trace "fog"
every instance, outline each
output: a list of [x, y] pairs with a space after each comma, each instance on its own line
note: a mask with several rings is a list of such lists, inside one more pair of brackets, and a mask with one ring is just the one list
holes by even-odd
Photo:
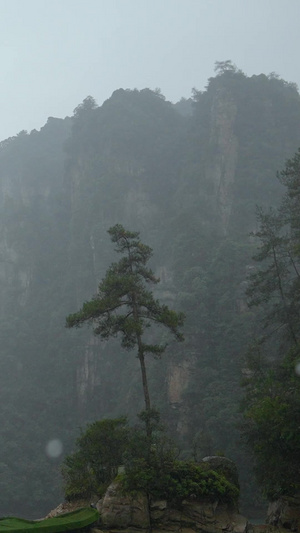
[[209, 77], [214, 75], [214, 62], [229, 59], [248, 75], [275, 72], [288, 81], [300, 83], [299, 60], [298, 62], [300, 0], [208, 0], [0, 0], [1, 15], [0, 20], [1, 38], [0, 43], [2, 108], [0, 134], [1, 140], [17, 133], [21, 130], [41, 129], [48, 116], [62, 117], [72, 114], [73, 109], [88, 95], [92, 95], [100, 105], [117, 88], [160, 88], [165, 97], [174, 102], [183, 97], [190, 97], [192, 87], [203, 89]]

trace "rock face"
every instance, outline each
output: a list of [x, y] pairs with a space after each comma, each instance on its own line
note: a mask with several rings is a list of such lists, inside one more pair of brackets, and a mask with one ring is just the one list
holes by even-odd
[[97, 508], [101, 515], [101, 524], [104, 529], [122, 529], [134, 527], [147, 530], [150, 526], [150, 521], [147, 498], [144, 495], [140, 494], [135, 497], [122, 494], [122, 493], [119, 481], [113, 481], [107, 490], [103, 499], [98, 502]]
[[97, 508], [101, 515], [101, 530], [128, 530], [139, 529], [147, 531], [151, 528], [152, 531], [158, 533], [162, 531], [166, 533], [182, 532], [187, 533], [197, 532], [218, 533], [226, 531], [236, 533], [246, 533], [248, 525], [247, 519], [238, 514], [237, 510], [226, 505], [222, 505], [217, 501], [213, 502], [190, 500], [183, 501], [180, 509], [174, 509], [165, 501], [154, 501], [149, 505], [146, 497], [142, 494], [132, 497], [122, 494], [119, 481], [114, 481], [108, 489], [103, 500], [98, 501]]
[[222, 88], [217, 91], [211, 110], [209, 150], [213, 155], [207, 167], [206, 171], [208, 180], [214, 184], [215, 195], [224, 233], [226, 234], [232, 206], [233, 198], [232, 190], [236, 177], [236, 168], [238, 152], [238, 140], [234, 132], [234, 127], [237, 111], [237, 107], [232, 97], [227, 91]]
[[300, 493], [290, 497], [281, 497], [280, 499], [270, 503], [268, 510], [267, 523], [273, 526], [280, 528], [284, 528], [288, 529], [292, 531], [300, 531]]
[[194, 532], [219, 533], [226, 531], [234, 533], [246, 533], [248, 526], [247, 519], [237, 513], [232, 511], [225, 505], [219, 505], [218, 501], [211, 503], [202, 501], [184, 501], [180, 510], [169, 508], [165, 501], [165, 508], [158, 512], [156, 501], [151, 508], [151, 516], [152, 532], [158, 532], [162, 531], [169, 532], [181, 532], [190, 533]]

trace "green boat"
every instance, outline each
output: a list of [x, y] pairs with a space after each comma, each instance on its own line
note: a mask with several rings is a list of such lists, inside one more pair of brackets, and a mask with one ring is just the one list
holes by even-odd
[[58, 516], [41, 520], [29, 520], [12, 517], [5, 517], [0, 519], [0, 533], [32, 533], [36, 532], [47, 533], [61, 533], [61, 532], [77, 530], [84, 528], [91, 525], [97, 521], [99, 517], [99, 513], [95, 508], [88, 507], [75, 510], [75, 511], [59, 515]]

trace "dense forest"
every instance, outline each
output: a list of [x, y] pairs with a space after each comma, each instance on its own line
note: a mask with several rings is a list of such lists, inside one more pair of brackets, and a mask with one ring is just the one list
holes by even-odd
[[[277, 230], [287, 225], [287, 200], [281, 205], [286, 189], [291, 190], [291, 180], [276, 177], [300, 146], [300, 98], [297, 87], [273, 74], [248, 77], [230, 63], [218, 63], [215, 77], [209, 79], [205, 92], [194, 90], [191, 98], [172, 105], [158, 90], [117, 90], [100, 107], [90, 95], [74, 111], [74, 116], [63, 119], [50, 118], [40, 131], [22, 132], [0, 144], [0, 221], [1, 351], [0, 470], [1, 498], [0, 513], [37, 517], [46, 513], [63, 499], [60, 469], [64, 456], [72, 450], [81, 429], [93, 421], [126, 415], [132, 422], [143, 407], [143, 397], [138, 360], [115, 340], [101, 341], [87, 328], [71, 331], [65, 328], [65, 319], [94, 294], [115, 254], [107, 230], [116, 224], [140, 233], [142, 240], [152, 248], [151, 268], [160, 281], [155, 287], [155, 298], [185, 314], [184, 343], [170, 342], [162, 358], [147, 357], [149, 385], [152, 401], [177, 442], [183, 458], [222, 453], [238, 465], [244, 506], [261, 498], [254, 481], [252, 456], [241, 438], [241, 428], [250, 442], [257, 437], [249, 428], [243, 429], [241, 402], [246, 394], [246, 409], [250, 417], [254, 393], [251, 387], [256, 357], [249, 370], [249, 351], [255, 339], [261, 339], [263, 322], [271, 298], [264, 298], [262, 307], [255, 291], [261, 290], [255, 257], [269, 207], [277, 213]], [[273, 361], [279, 359], [277, 339], [268, 341]], [[61, 443], [62, 453], [49, 454], [49, 443], [56, 440]], [[278, 383], [287, 368], [278, 368]]]

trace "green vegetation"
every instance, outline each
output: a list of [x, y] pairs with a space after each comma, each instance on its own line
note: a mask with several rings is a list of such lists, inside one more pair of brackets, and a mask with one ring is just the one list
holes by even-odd
[[[106, 229], [117, 224], [139, 230], [143, 241], [156, 251], [150, 265], [161, 283], [148, 286], [160, 303], [185, 314], [185, 343], [171, 342], [168, 328], [145, 328], [145, 345], [168, 345], [160, 361], [146, 353], [147, 379], [152, 405], [158, 408], [180, 450], [182, 459], [222, 453], [238, 465], [243, 509], [259, 495], [252, 474], [253, 458], [241, 445], [239, 426], [243, 421], [239, 407], [243, 392], [240, 385], [247, 345], [261, 334], [266, 337], [258, 355], [253, 355], [254, 377], [276, 374], [275, 361], [288, 365], [288, 352], [295, 345], [291, 331], [298, 337], [299, 322], [294, 311], [298, 306], [297, 274], [288, 259], [290, 251], [284, 246], [284, 226], [280, 230], [281, 245], [276, 245], [286, 306], [276, 289], [268, 301], [248, 308], [245, 292], [249, 272], [254, 272], [252, 257], [256, 250], [256, 240], [248, 234], [257, 229], [255, 206], [261, 205], [264, 216], [269, 216], [269, 205], [276, 216], [289, 176], [276, 180], [276, 173], [300, 146], [300, 97], [296, 86], [272, 74], [248, 76], [228, 61], [216, 63], [216, 76], [209, 79], [206, 90], [193, 92], [192, 98], [176, 106], [166, 101], [157, 91], [117, 89], [100, 107], [90, 96], [78, 105], [72, 117], [63, 120], [50, 118], [40, 131], [24, 132], [0, 144], [0, 288], [1, 292], [0, 321], [1, 348], [0, 375], [1, 515], [44, 516], [62, 500], [60, 464], [72, 451], [79, 427], [85, 428], [96, 420], [117, 419], [126, 412], [130, 425], [144, 406], [140, 361], [120, 344], [121, 337], [102, 342], [100, 335], [93, 336], [90, 328], [65, 330], [64, 319], [92, 298], [115, 258]], [[62, 441], [63, 453], [57, 458], [47, 455], [47, 442], [56, 438]], [[292, 366], [286, 389], [296, 403], [296, 382], [291, 386]], [[276, 280], [270, 256], [270, 280]], [[268, 315], [270, 325], [262, 331], [261, 326]]]
[[89, 424], [86, 429], [76, 441], [76, 451], [65, 458], [62, 470], [64, 481], [65, 496], [67, 500], [74, 500], [82, 498], [88, 498], [94, 495], [101, 497], [105, 491], [108, 485], [117, 474], [118, 468], [122, 463], [125, 450], [127, 446], [128, 434], [128, 430], [125, 418], [111, 420], [107, 419]]
[[287, 161], [286, 167], [278, 177], [287, 189], [279, 208], [268, 213], [259, 212], [260, 229], [256, 234], [260, 242], [260, 248], [255, 257], [260, 266], [251, 276], [248, 291], [251, 305], [261, 308], [263, 329], [261, 338], [257, 346], [253, 348], [249, 362], [250, 375], [245, 382], [247, 392], [243, 407], [245, 416], [244, 435], [254, 454], [256, 465], [257, 478], [268, 498], [275, 499], [281, 495], [291, 495], [300, 490], [300, 438], [299, 429], [300, 407], [300, 376], [296, 369], [300, 359], [300, 233], [300, 149], [292, 159]]
[[[118, 263], [113, 263], [108, 270], [104, 279], [99, 285], [97, 295], [90, 301], [84, 303], [82, 309], [77, 313], [68, 316], [66, 320], [66, 327], [79, 327], [86, 322], [93, 325], [95, 334], [106, 340], [112, 337], [121, 336], [121, 346], [127, 350], [136, 348], [141, 370], [146, 414], [151, 414], [151, 404], [145, 362], [145, 355], [149, 353], [159, 358], [168, 344], [155, 344], [147, 342], [145, 332], [153, 324], [166, 327], [175, 337], [179, 341], [183, 341], [183, 337], [178, 328], [183, 325], [184, 317], [183, 313], [177, 313], [169, 309], [167, 305], [161, 305], [146, 288], [147, 284], [155, 284], [160, 281], [146, 265], [152, 254], [151, 248], [141, 243], [138, 232], [130, 232], [125, 230], [122, 225], [118, 224], [108, 230], [111, 237], [112, 242], [116, 244], [116, 251], [124, 256]], [[145, 420], [148, 438], [151, 438], [151, 424], [148, 416]]]
[[190, 498], [194, 498], [212, 501], [218, 500], [223, 503], [236, 503], [239, 496], [239, 489], [227, 480], [225, 476], [212, 470], [205, 470], [202, 466], [192, 462], [186, 461], [175, 461], [163, 469], [159, 468], [161, 462], [152, 460], [149, 465], [140, 463], [135, 469], [126, 473], [122, 480], [126, 491], [135, 491], [142, 490], [148, 493], [154, 499], [165, 499], [176, 507], [180, 506], [183, 500]]
[[247, 383], [247, 394], [244, 407], [245, 422], [243, 427], [245, 438], [248, 444], [252, 448], [255, 460], [255, 470], [258, 481], [268, 499], [273, 500], [283, 495], [292, 495], [299, 491], [300, 487], [299, 461], [300, 451], [299, 425], [300, 407], [300, 379], [295, 372], [295, 363], [300, 360], [300, 352], [299, 348], [286, 356], [281, 364], [265, 365], [264, 370], [256, 364], [256, 370], [253, 376]]
[[228, 481], [225, 476], [212, 470], [207, 470], [203, 466], [190, 461], [182, 461], [176, 460], [170, 461], [162, 461], [156, 452], [152, 454], [149, 462], [137, 460], [134, 466], [126, 472], [122, 480], [124, 488], [130, 492], [142, 490], [148, 494], [154, 499], [164, 499], [179, 508], [183, 500], [190, 498], [194, 498], [212, 501], [218, 500], [223, 503], [228, 503], [232, 504], [237, 502], [239, 497], [239, 489], [233, 484]]
[[[149, 439], [143, 427], [127, 427], [124, 419], [99, 421], [89, 426], [77, 441], [77, 451], [66, 457], [62, 471], [66, 482], [65, 487], [65, 497], [69, 500], [102, 496], [109, 483], [116, 477], [118, 466], [123, 466], [124, 472], [118, 476], [125, 492], [134, 493], [140, 491], [144, 492], [148, 498], [157, 499], [165, 499], [173, 505], [180, 506], [183, 500], [191, 497], [213, 501], [217, 499], [224, 503], [236, 503], [239, 495], [239, 488], [227, 480], [225, 475], [208, 469], [206, 465], [201, 465], [191, 461], [180, 461], [176, 458], [178, 453], [174, 444], [166, 435], [159, 421], [159, 413], [152, 411], [151, 418], [152, 429], [151, 434], [151, 445], [149, 450]], [[141, 421], [149, 413], [143, 412], [140, 416]]]

